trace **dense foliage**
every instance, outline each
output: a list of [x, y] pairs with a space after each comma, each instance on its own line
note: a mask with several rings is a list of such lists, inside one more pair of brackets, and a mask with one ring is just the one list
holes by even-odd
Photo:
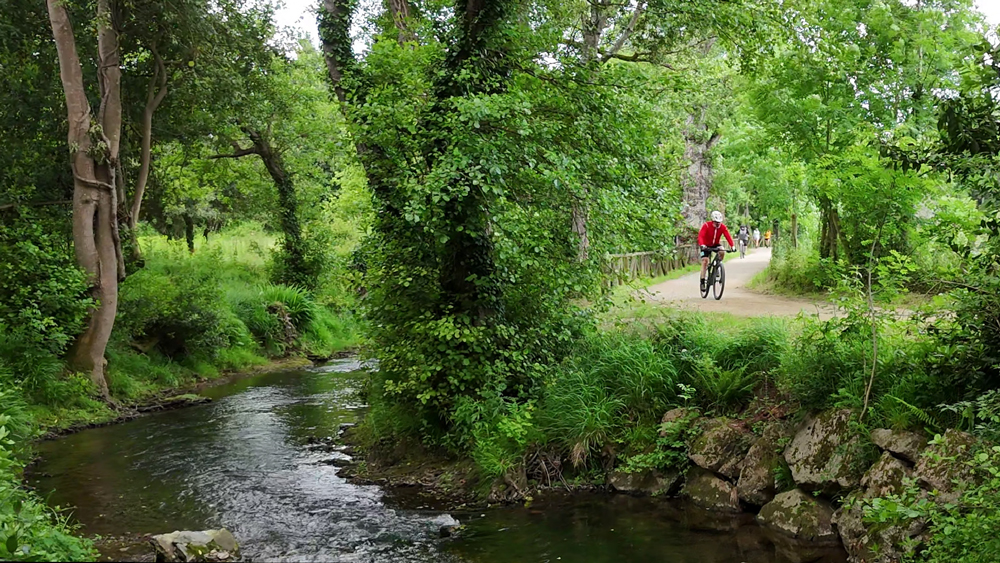
[[[109, 132], [92, 125], [90, 159], [114, 175], [116, 248], [123, 267], [115, 300], [98, 299], [77, 234], [82, 219], [67, 151], [66, 89], [45, 3], [7, 0], [0, 13], [0, 403], [0, 463], [0, 558], [77, 559], [93, 555], [62, 521], [16, 485], [31, 428], [112, 419], [117, 409], [194, 381], [296, 354], [321, 359], [361, 344], [378, 365], [365, 390], [371, 409], [363, 429], [371, 447], [410, 441], [472, 459], [482, 474], [518, 492], [560, 462], [569, 476], [599, 479], [613, 465], [633, 471], [682, 466], [689, 419], [660, 424], [668, 408], [760, 419], [777, 409], [851, 407], [868, 426], [970, 430], [996, 440], [992, 403], [1000, 386], [1000, 208], [998, 202], [1000, 48], [969, 0], [664, 0], [629, 2], [536, 0], [404, 1], [363, 5], [352, 0], [324, 0], [318, 12], [321, 49], [275, 28], [271, 4], [238, 0], [108, 3], [48, 0], [68, 15], [82, 60], [86, 102], [103, 114], [110, 91], [97, 50], [99, 33], [116, 33], [122, 116], [120, 158], [101, 157]], [[773, 259], [759, 286], [780, 292], [827, 292], [841, 313], [832, 319], [725, 321], [668, 313], [645, 323], [609, 295], [605, 279], [608, 255], [652, 250], [662, 257], [688, 255], [687, 240], [710, 207], [725, 210], [729, 222], [775, 232]], [[107, 391], [68, 364], [90, 323], [105, 307], [117, 307], [105, 359]], [[996, 501], [987, 487], [968, 492], [971, 512], [928, 511], [934, 530], [956, 529], [965, 544], [991, 519], [980, 509]], [[910, 292], [937, 296], [927, 310], [897, 317], [891, 310]], [[958, 544], [943, 539], [929, 550], [928, 560], [953, 558]], [[993, 453], [979, 467], [995, 477]]]

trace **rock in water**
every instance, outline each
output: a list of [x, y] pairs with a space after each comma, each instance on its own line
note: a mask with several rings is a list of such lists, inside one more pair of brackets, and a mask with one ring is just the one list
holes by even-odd
[[738, 513], [742, 511], [735, 486], [712, 473], [698, 467], [692, 467], [689, 471], [683, 491], [683, 495], [690, 499], [692, 503], [702, 508], [715, 511]]
[[689, 457], [693, 463], [704, 469], [720, 474], [732, 480], [739, 478], [742, 462], [753, 441], [753, 434], [733, 427], [728, 419], [722, 418], [716, 418], [705, 422], [702, 433], [689, 444]]
[[680, 473], [673, 471], [664, 473], [654, 470], [631, 473], [618, 470], [611, 473], [608, 478], [608, 483], [615, 491], [634, 494], [663, 495], [670, 495], [677, 489], [682, 477]]
[[456, 533], [463, 528], [460, 522], [449, 514], [443, 514], [431, 520], [431, 523], [438, 526], [439, 537], [444, 538], [450, 537], [456, 534]]
[[815, 498], [799, 489], [777, 495], [770, 503], [762, 508], [757, 518], [761, 525], [788, 537], [809, 542], [835, 544], [838, 540], [838, 535], [832, 525], [833, 508], [826, 501]]
[[801, 488], [812, 491], [817, 490], [829, 493], [858, 488], [864, 468], [854, 467], [859, 442], [856, 435], [848, 425], [852, 414], [851, 410], [832, 410], [808, 418], [785, 450], [784, 456], [791, 470], [793, 479]]
[[234, 561], [239, 558], [239, 548], [236, 540], [232, 534], [225, 529], [199, 531], [179, 531], [153, 536], [150, 541], [154, 544], [156, 562], [217, 562]]

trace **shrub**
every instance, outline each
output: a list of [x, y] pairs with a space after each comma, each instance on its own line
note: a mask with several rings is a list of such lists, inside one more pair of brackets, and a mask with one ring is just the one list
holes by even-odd
[[12, 212], [15, 216], [0, 229], [0, 307], [0, 324], [7, 326], [1, 333], [16, 334], [26, 349], [59, 356], [83, 329], [88, 309], [92, 303], [85, 274], [76, 266], [66, 220], [50, 219], [26, 209], [19, 209]]
[[23, 465], [12, 455], [16, 445], [11, 430], [19, 425], [11, 415], [13, 411], [3, 401], [4, 394], [0, 394], [0, 559], [7, 561], [94, 561], [99, 556], [90, 541], [72, 536], [73, 529], [61, 515], [50, 509], [34, 494], [23, 489], [19, 483]]
[[136, 342], [145, 349], [154, 347], [170, 358], [177, 358], [198, 354], [211, 355], [217, 350], [231, 345], [230, 333], [236, 333], [237, 338], [240, 331], [226, 310], [217, 274], [208, 261], [189, 259], [182, 256], [150, 256], [144, 269], [127, 278], [120, 290], [118, 315], [116, 321], [116, 338], [124, 342]]

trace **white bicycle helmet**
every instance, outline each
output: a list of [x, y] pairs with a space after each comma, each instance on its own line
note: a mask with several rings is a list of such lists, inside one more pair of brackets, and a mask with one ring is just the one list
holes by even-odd
[[711, 216], [711, 220], [715, 222], [723, 222], [723, 214], [719, 211], [715, 210], [717, 211], [712, 211]]

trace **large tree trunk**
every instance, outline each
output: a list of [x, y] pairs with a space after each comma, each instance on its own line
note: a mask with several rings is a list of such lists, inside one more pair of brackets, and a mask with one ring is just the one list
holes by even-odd
[[710, 150], [718, 141], [720, 137], [719, 133], [710, 133], [705, 122], [705, 108], [688, 115], [684, 132], [685, 148], [684, 156], [688, 163], [687, 175], [682, 180], [682, 214], [683, 220], [681, 240], [685, 247], [689, 263], [698, 259], [697, 235], [701, 226], [708, 218], [707, 201], [713, 181], [713, 172], [709, 156]]
[[68, 138], [74, 182], [73, 213], [73, 231], [75, 252], [78, 263], [89, 276], [92, 287], [91, 293], [96, 303], [90, 314], [87, 327], [74, 344], [68, 358], [72, 367], [88, 373], [106, 399], [109, 395], [105, 372], [105, 352], [117, 312], [118, 282], [124, 273], [121, 269], [121, 248], [118, 234], [116, 176], [121, 128], [120, 69], [117, 33], [112, 26], [109, 0], [99, 0], [97, 6], [99, 79], [102, 103], [95, 120], [92, 115], [83, 82], [83, 74], [76, 48], [72, 27], [64, 3], [59, 0], [47, 0], [47, 6], [58, 55], [61, 79], [65, 94], [69, 128]]

